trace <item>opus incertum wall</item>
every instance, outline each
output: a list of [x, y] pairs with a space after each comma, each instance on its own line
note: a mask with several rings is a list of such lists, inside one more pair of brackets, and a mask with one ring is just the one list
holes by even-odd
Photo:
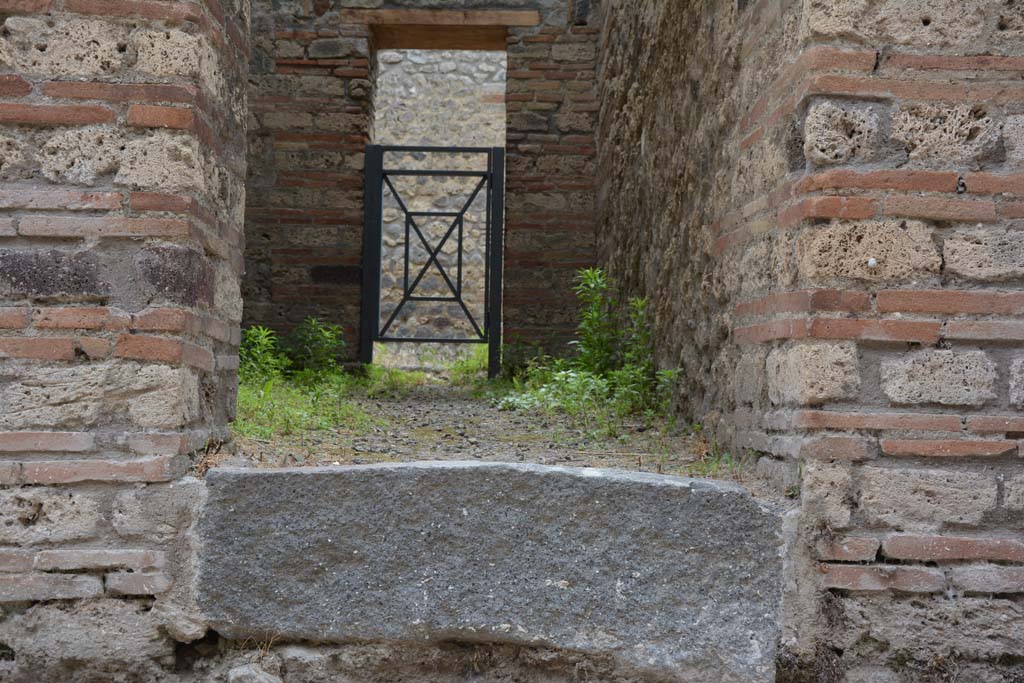
[[208, 475], [209, 495], [200, 524], [199, 605], [214, 630], [240, 640], [248, 637], [321, 642], [381, 641], [432, 642], [448, 640], [540, 646], [613, 657], [622, 668], [682, 681], [754, 683], [773, 680], [782, 601], [783, 517], [780, 511], [757, 501], [736, 485], [607, 470], [504, 464], [442, 462], [375, 466], [276, 470], [222, 469]]

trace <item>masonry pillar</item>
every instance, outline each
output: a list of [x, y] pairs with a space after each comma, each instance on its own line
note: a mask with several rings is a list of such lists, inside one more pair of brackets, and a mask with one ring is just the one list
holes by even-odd
[[[92, 603], [81, 629], [102, 628], [104, 614], [154, 635], [142, 657], [170, 648], [156, 632], [158, 624], [184, 640], [202, 635], [177, 606], [188, 586], [179, 545], [189, 523], [190, 485], [183, 478], [228, 437], [227, 422], [233, 419], [241, 300], [245, 103], [249, 19], [247, 0], [176, 2], [81, 0], [13, 0], [0, 3], [5, 20], [0, 36], [0, 255], [0, 546], [0, 603], [29, 603], [54, 599], [111, 598]], [[51, 607], [40, 605], [0, 623], [0, 639], [17, 651], [29, 625], [55, 623]], [[18, 663], [39, 674], [56, 653], [36, 652], [27, 641]], [[152, 615], [139, 603], [120, 599], [157, 596]], [[62, 618], [73, 621], [81, 615], [73, 605]]]
[[628, 290], [649, 296], [658, 363], [682, 369], [679, 404], [749, 466], [745, 475], [800, 503], [801, 528], [790, 554], [790, 594], [780, 680], [836, 676], [848, 681], [916, 681], [933, 677], [1008, 681], [1021, 672], [1016, 654], [1024, 649], [1020, 596], [1024, 591], [1024, 479], [1021, 474], [1024, 342], [1021, 220], [1024, 216], [1024, 86], [1024, 17], [1020, 4], [995, 0], [771, 0], [707, 3], [603, 1], [599, 179], [601, 260]]
[[817, 632], [832, 662], [858, 680], [880, 680], [884, 669], [948, 672], [976, 681], [1003, 670], [997, 662], [1023, 645], [1019, 628], [1002, 643], [988, 637], [1001, 619], [1020, 620], [1019, 594], [1024, 591], [1024, 547], [1018, 534], [1024, 523], [1024, 484], [1020, 457], [1024, 427], [1024, 296], [1019, 287], [1024, 268], [1020, 218], [1024, 217], [1024, 93], [1019, 76], [1024, 64], [1024, 15], [1009, 2], [813, 2], [759, 3], [749, 10], [755, 26], [793, 20], [799, 42], [776, 80], [748, 105], [739, 126], [741, 151], [757, 158], [788, 147], [792, 173], [756, 202], [739, 208], [725, 242], [733, 253], [764, 254], [756, 223], [768, 219], [773, 273], [762, 295], [746, 297], [733, 308], [733, 339], [742, 349], [737, 397], [741, 444], [772, 454], [775, 463], [799, 463], [800, 497], [817, 561], [814, 573], [832, 626]]

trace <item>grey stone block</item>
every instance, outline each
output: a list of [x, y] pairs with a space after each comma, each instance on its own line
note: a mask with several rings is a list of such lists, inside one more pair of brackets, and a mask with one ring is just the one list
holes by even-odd
[[213, 629], [232, 638], [267, 637], [318, 642], [455, 640], [525, 644], [612, 655], [626, 667], [663, 673], [689, 681], [773, 681], [782, 587], [782, 512], [759, 502], [737, 485], [618, 471], [503, 464], [447, 462], [352, 467], [269, 470], [217, 469], [208, 474], [209, 496], [200, 524], [199, 603]]

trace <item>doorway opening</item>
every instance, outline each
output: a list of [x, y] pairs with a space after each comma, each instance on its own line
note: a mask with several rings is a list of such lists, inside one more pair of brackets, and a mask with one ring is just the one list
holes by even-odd
[[367, 151], [367, 226], [364, 262], [363, 361], [405, 369], [439, 371], [474, 354], [488, 354], [492, 374], [500, 363], [500, 298], [503, 181], [506, 122], [505, 97], [507, 60], [505, 51], [488, 50], [384, 49], [377, 52], [373, 144]]

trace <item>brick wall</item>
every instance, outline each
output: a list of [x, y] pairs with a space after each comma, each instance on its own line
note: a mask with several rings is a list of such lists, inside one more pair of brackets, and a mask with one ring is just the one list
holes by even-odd
[[[256, 2], [254, 10], [247, 222], [246, 274], [245, 279], [246, 322], [287, 328], [312, 315], [344, 325], [353, 355], [357, 349], [362, 238], [362, 167], [364, 146], [371, 141], [376, 60], [370, 32], [367, 26], [340, 23], [338, 8], [325, 3], [291, 3], [273, 7], [269, 2]], [[556, 346], [567, 339], [574, 326], [570, 287], [574, 269], [593, 263], [594, 154], [596, 28], [586, 25], [587, 16], [574, 17], [564, 0], [535, 0], [514, 6], [540, 10], [541, 26], [510, 29], [508, 42], [506, 230], [504, 326], [508, 342]], [[450, 2], [444, 9], [475, 8], [474, 2]]]
[[504, 339], [510, 344], [538, 344], [549, 349], [559, 349], [573, 335], [576, 301], [571, 290], [576, 269], [594, 264], [595, 134], [597, 105], [595, 69], [597, 36], [596, 17], [577, 16], [561, 6], [540, 30], [514, 29], [508, 45], [506, 238], [504, 284]]
[[711, 9], [674, 7], [672, 3], [607, 3], [603, 41], [600, 179], [602, 254], [616, 276], [652, 297], [661, 364], [684, 366], [683, 406], [715, 428], [724, 442], [761, 453], [756, 472], [801, 499], [806, 562], [794, 548], [797, 591], [791, 596], [790, 655], [782, 670], [845, 671], [849, 680], [918, 681], [960, 673], [964, 680], [1004, 680], [1022, 674], [1015, 656], [1024, 645], [1020, 624], [1024, 586], [1020, 458], [1022, 357], [1020, 217], [1022, 160], [1021, 9], [1012, 2], [797, 2], [766, 0]]
[[340, 24], [336, 15], [325, 17], [321, 5], [286, 4], [275, 10], [269, 2], [254, 2], [253, 55], [251, 65], [248, 170], [246, 220], [245, 323], [287, 329], [309, 316], [344, 325], [353, 354], [358, 348], [358, 333], [363, 207], [363, 153], [371, 137], [373, 72], [368, 27]]
[[233, 414], [240, 302], [238, 282], [241, 269], [245, 97], [248, 15], [245, 2], [107, 2], [103, 0], [36, 0], [0, 3], [5, 19], [0, 41], [0, 309], [0, 603], [98, 598], [85, 606], [42, 604], [12, 612], [0, 625], [0, 642], [25, 644], [20, 667], [46, 681], [45, 645], [30, 643], [31, 632], [45, 641], [46, 623], [84, 619], [81, 632], [100, 637], [85, 614], [114, 616], [152, 638], [152, 648], [170, 650], [158, 629], [187, 633], [188, 572], [178, 551], [189, 520], [179, 514], [192, 489], [182, 478], [202, 449], [223, 439]]

